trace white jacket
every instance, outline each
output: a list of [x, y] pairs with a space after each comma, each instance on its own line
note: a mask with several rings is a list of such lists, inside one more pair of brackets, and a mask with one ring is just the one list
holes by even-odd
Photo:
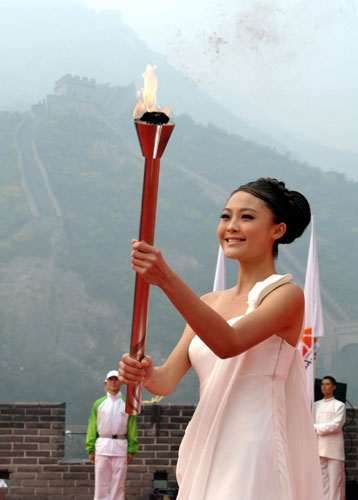
[[121, 435], [126, 435], [127, 429], [128, 416], [125, 411], [125, 403], [123, 400], [120, 392], [115, 395], [111, 395], [108, 391], [107, 395], [108, 397], [102, 402], [98, 408], [97, 425], [97, 431], [99, 436], [96, 441], [95, 447], [97, 455], [116, 456], [127, 456], [127, 439], [112, 439], [108, 437], [100, 437], [103, 436], [110, 436], [114, 434]]
[[318, 440], [319, 455], [322, 457], [339, 460], [345, 460], [343, 431], [342, 429], [346, 419], [346, 409], [345, 404], [332, 397], [333, 398], [318, 400], [314, 405], [314, 425]]

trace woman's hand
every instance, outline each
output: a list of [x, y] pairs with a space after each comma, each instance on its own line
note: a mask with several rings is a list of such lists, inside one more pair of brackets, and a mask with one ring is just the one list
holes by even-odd
[[172, 273], [172, 272], [162, 256], [160, 250], [146, 243], [146, 242], [133, 239], [132, 241], [131, 266], [144, 280], [150, 284], [155, 285], [161, 288], [169, 279]]
[[153, 362], [151, 356], [146, 356], [140, 361], [136, 360], [127, 353], [122, 356], [122, 359], [119, 363], [119, 375], [118, 377], [121, 384], [137, 384], [142, 382], [145, 385], [153, 373]]

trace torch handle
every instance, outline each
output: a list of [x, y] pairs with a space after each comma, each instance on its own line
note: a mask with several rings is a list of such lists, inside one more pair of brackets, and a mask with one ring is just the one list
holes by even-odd
[[[150, 159], [146, 158], [145, 163], [141, 211], [139, 240], [144, 241], [153, 246], [154, 238], [159, 176], [160, 164], [160, 159]], [[144, 357], [145, 349], [147, 320], [149, 299], [149, 284], [137, 274], [136, 276], [133, 311], [130, 350], [130, 355], [134, 358], [140, 361]], [[142, 384], [127, 385], [126, 413], [132, 415], [136, 415], [140, 414], [141, 400]]]

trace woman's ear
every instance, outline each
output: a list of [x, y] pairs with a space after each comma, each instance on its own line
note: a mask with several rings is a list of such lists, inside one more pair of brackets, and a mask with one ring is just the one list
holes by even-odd
[[273, 236], [275, 240], [277, 240], [281, 238], [285, 233], [287, 229], [287, 224], [282, 222], [275, 225]]

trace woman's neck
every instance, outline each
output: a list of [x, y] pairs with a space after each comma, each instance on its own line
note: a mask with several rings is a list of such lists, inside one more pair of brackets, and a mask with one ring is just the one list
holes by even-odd
[[271, 261], [265, 262], [262, 261], [258, 262], [240, 262], [237, 284], [236, 286], [237, 290], [237, 294], [241, 294], [247, 292], [249, 292], [256, 283], [264, 280], [273, 274], [276, 274], [276, 270], [272, 258]]

